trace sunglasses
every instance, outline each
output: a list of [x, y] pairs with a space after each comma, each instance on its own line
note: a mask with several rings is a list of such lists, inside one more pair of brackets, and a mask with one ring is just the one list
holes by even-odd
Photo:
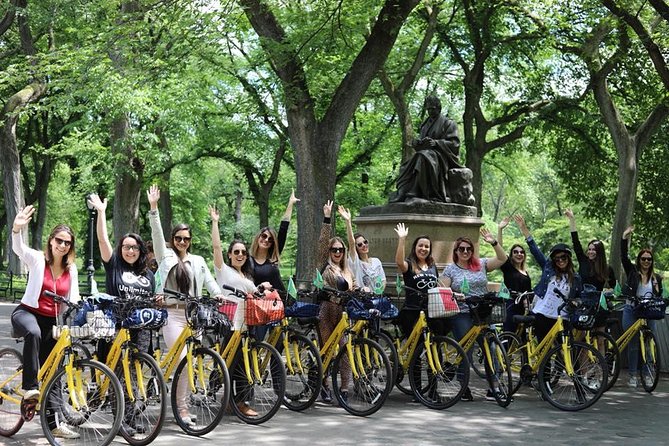
[[339, 253], [343, 253], [345, 252], [345, 248], [341, 247], [331, 247], [329, 250], [329, 252], [334, 254]]
[[473, 248], [471, 247], [463, 246], [459, 246], [457, 249], [458, 252], [462, 253], [469, 252], [473, 252]]
[[653, 261], [653, 258], [651, 257], [642, 257], [641, 256], [640, 261], [651, 262]]
[[140, 250], [140, 249], [139, 245], [122, 245], [122, 249], [125, 251], [135, 251], [139, 252]]
[[174, 240], [177, 242], [189, 243], [192, 239], [192, 237], [187, 237], [189, 236], [184, 237], [178, 236], [173, 236]]
[[231, 252], [235, 255], [240, 255], [245, 256], [247, 255], [247, 251], [245, 250], [236, 249]]
[[568, 256], [564, 255], [558, 255], [554, 257], [554, 260], [557, 262], [564, 262], [568, 261]]
[[59, 245], [66, 245], [64, 246], [69, 247], [72, 245], [72, 241], [68, 240], [64, 240], [58, 237], [54, 237], [55, 242]]
[[274, 241], [272, 236], [266, 233], [261, 233], [260, 236], [261, 239], [266, 241], [268, 243], [273, 243], [273, 241]]
[[360, 247], [365, 246], [363, 245], [368, 245], [369, 242], [366, 240], [364, 240], [364, 241], [356, 243], [357, 246]]
[[520, 254], [524, 255], [526, 253], [522, 250], [514, 250], [513, 249], [512, 254]]

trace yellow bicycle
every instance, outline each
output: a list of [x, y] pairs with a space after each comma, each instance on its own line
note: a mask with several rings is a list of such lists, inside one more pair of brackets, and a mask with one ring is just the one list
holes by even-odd
[[[67, 439], [67, 445], [108, 445], [117, 434], [124, 416], [124, 398], [119, 381], [110, 368], [97, 361], [79, 357], [72, 345], [72, 330], [61, 322], [63, 318], [57, 317], [58, 323], [55, 327], [54, 334], [59, 340], [38, 372], [38, 381], [43, 384], [38, 403], [27, 408], [22, 399], [24, 392], [21, 387], [22, 383], [22, 355], [12, 347], [0, 350], [0, 435], [8, 437], [18, 432], [24, 423], [32, 418], [36, 411], [40, 412], [41, 425], [47, 441], [53, 445], [61, 445], [62, 439], [55, 437], [52, 431], [59, 423], [67, 423], [76, 434], [77, 438]], [[68, 306], [68, 313], [79, 307], [54, 293], [44, 292], [58, 302]], [[78, 326], [74, 331], [80, 331]]]

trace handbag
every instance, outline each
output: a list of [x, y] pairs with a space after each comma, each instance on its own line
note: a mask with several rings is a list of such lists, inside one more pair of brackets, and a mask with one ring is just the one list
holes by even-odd
[[432, 288], [428, 290], [428, 318], [448, 318], [457, 315], [460, 311], [459, 307], [450, 288]]
[[391, 320], [397, 318], [399, 314], [398, 308], [391, 302], [389, 298], [385, 296], [381, 296], [372, 299], [372, 301], [374, 308], [380, 311], [382, 320]]
[[654, 297], [642, 300], [633, 308], [634, 317], [650, 320], [661, 320], [665, 318], [666, 302], [660, 297]]
[[272, 291], [270, 294], [259, 298], [249, 294], [246, 299], [245, 321], [247, 325], [251, 326], [266, 325], [270, 323], [279, 321], [284, 318], [284, 305], [279, 295], [276, 291]]

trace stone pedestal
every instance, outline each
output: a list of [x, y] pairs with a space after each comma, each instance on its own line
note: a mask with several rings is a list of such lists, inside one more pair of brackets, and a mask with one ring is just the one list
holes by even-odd
[[359, 217], [355, 219], [356, 231], [362, 233], [370, 242], [370, 256], [377, 257], [382, 261], [389, 287], [393, 287], [397, 270], [395, 259], [398, 238], [394, 229], [400, 221], [408, 227], [409, 233], [406, 243], [405, 253], [408, 257], [414, 239], [420, 235], [428, 235], [432, 243], [432, 254], [435, 259], [440, 273], [445, 265], [451, 261], [453, 242], [460, 236], [468, 237], [474, 242], [476, 252], [478, 253], [479, 230], [483, 223], [476, 215], [476, 207], [457, 204], [417, 201], [412, 203], [392, 203], [382, 206], [371, 206], [361, 209]]

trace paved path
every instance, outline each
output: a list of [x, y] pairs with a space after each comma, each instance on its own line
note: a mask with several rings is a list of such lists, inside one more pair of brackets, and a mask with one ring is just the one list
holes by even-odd
[[[388, 444], [427, 445], [539, 445], [659, 445], [669, 443], [669, 379], [664, 375], [653, 395], [626, 387], [624, 370], [620, 382], [588, 410], [573, 413], [560, 411], [539, 399], [537, 392], [523, 386], [508, 409], [504, 409], [483, 399], [483, 382], [477, 379], [473, 382], [475, 402], [461, 402], [446, 411], [434, 411], [412, 402], [410, 398], [395, 390], [381, 410], [369, 418], [353, 417], [337, 407], [319, 405], [302, 413], [281, 409], [273, 419], [260, 426], [244, 425], [231, 416], [226, 416], [216, 430], [204, 437], [188, 437], [173, 423], [171, 412], [160, 437], [152, 444], [189, 446], [266, 444], [315, 445], [384, 445]], [[28, 424], [13, 438], [0, 438], [0, 445], [15, 446], [48, 444], [43, 437], [38, 419]], [[11, 345], [13, 341], [7, 338], [10, 305], [0, 304], [0, 345]], [[119, 438], [118, 445], [127, 444]]]

